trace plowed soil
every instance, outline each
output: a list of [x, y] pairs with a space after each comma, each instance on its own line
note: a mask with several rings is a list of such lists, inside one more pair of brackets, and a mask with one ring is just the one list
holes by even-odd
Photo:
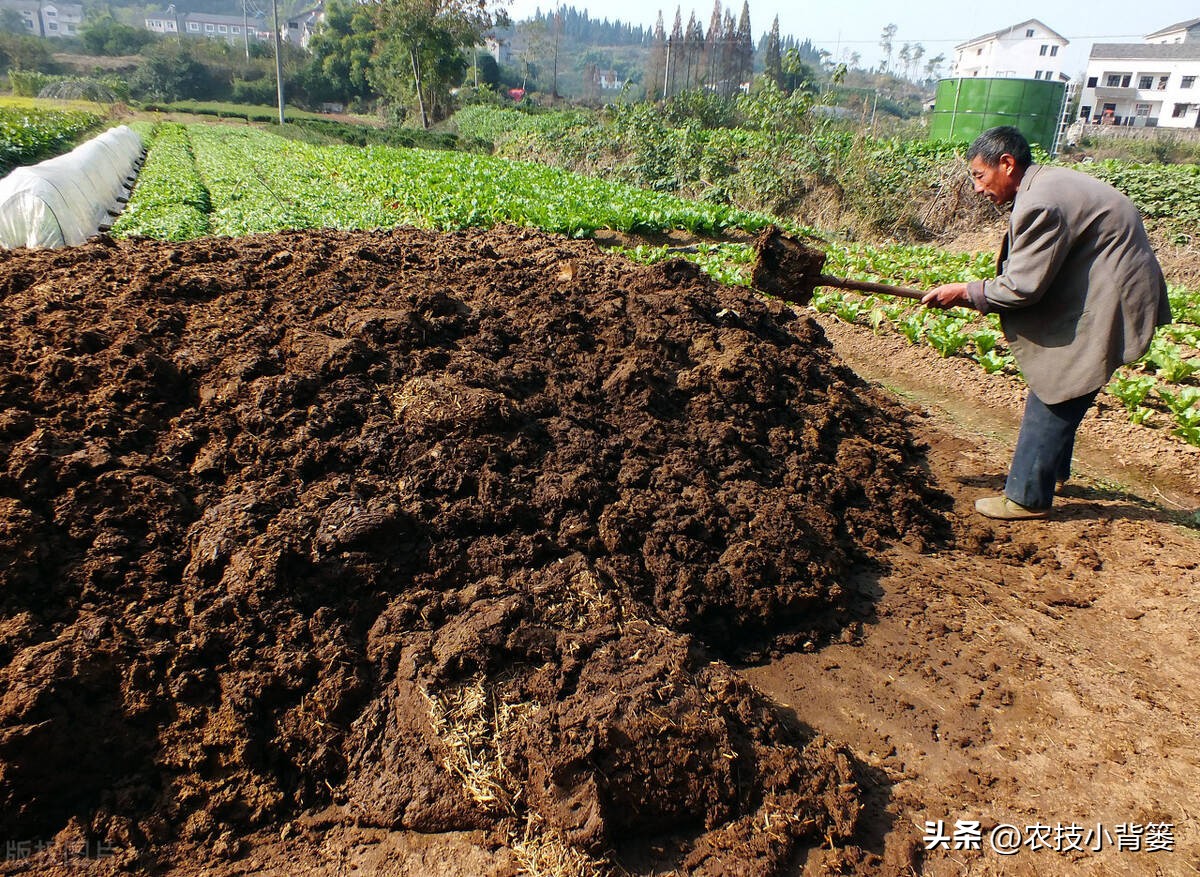
[[[505, 229], [470, 233], [298, 233], [177, 245], [101, 240], [72, 250], [0, 256], [0, 841], [7, 843], [4, 871], [47, 873], [87, 867], [187, 873], [328, 866], [317, 844], [342, 837], [341, 869], [355, 843], [397, 831], [468, 832], [494, 869], [511, 872], [554, 855], [673, 867], [699, 874], [782, 874], [815, 846], [835, 847], [848, 862], [872, 860], [857, 844], [865, 767], [840, 744], [812, 732], [803, 702], [788, 710], [762, 696], [723, 661], [803, 650], [845, 634], [858, 608], [852, 573], [900, 546], [917, 553], [948, 544], [947, 497], [934, 487], [901, 409], [842, 365], [811, 318], [705, 279], [687, 262], [640, 268], [582, 242]], [[471, 858], [447, 855], [469, 874]]]

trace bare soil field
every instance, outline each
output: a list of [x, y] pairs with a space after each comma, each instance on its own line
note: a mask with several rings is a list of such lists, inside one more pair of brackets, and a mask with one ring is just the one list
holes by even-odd
[[[1000, 487], [1019, 412], [1020, 389], [922, 351], [712, 283], [686, 262], [638, 267], [585, 242], [501, 228], [490, 232], [293, 233], [182, 245], [102, 240], [64, 252], [0, 254], [0, 874], [417, 874], [1188, 874], [1198, 871], [1200, 541], [1189, 517], [1200, 504], [1200, 455], [1154, 431], [1129, 432], [1103, 408], [1084, 422], [1078, 473], [1051, 521], [1003, 524], [972, 517], [973, 498]], [[1094, 830], [1096, 851], [1025, 847], [1005, 856], [987, 846], [997, 827], [1074, 824]], [[924, 849], [928, 823], [980, 822], [981, 849]]]

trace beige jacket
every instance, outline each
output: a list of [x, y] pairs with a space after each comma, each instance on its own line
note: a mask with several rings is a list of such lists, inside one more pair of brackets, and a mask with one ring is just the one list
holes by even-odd
[[1030, 165], [1018, 188], [995, 280], [971, 282], [967, 290], [972, 303], [981, 313], [999, 312], [1005, 335], [1030, 388], [1046, 404], [1057, 404], [1104, 387], [1116, 369], [1141, 357], [1147, 350], [1156, 327], [1171, 321], [1165, 281], [1135, 205], [1119, 191], [1090, 175], [1064, 168]]

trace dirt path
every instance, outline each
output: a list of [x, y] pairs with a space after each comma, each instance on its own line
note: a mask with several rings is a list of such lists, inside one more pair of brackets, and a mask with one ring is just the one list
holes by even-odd
[[[783, 703], [798, 704], [817, 730], [844, 741], [879, 774], [870, 820], [883, 873], [903, 873], [911, 851], [921, 860], [928, 821], [942, 820], [951, 838], [958, 820], [981, 821], [982, 851], [936, 850], [924, 855], [923, 874], [1192, 874], [1200, 872], [1200, 833], [1197, 828], [1200, 751], [1195, 729], [1200, 722], [1200, 532], [1180, 525], [1178, 507], [1197, 508], [1200, 470], [1194, 451], [1151, 431], [1131, 432], [1102, 408], [1086, 421], [1077, 455], [1081, 479], [1060, 499], [1057, 518], [1046, 523], [994, 523], [973, 515], [973, 499], [1001, 488], [1019, 416], [1020, 387], [985, 377], [972, 367], [829, 319], [822, 320], [840, 355], [865, 377], [885, 382], [919, 412], [934, 480], [954, 498], [958, 537], [955, 549], [925, 556], [897, 547], [883, 572], [862, 571], [856, 582], [863, 625], [858, 638], [744, 671], [753, 684]], [[1029, 845], [1009, 857], [989, 850], [990, 831], [1002, 824], [1016, 825]], [[1036, 848], [1034, 824], [1048, 825], [1048, 848]], [[1148, 852], [1170, 836], [1175, 851]], [[813, 859], [810, 872], [829, 863]], [[1167, 833], [1146, 826], [1171, 824]]]

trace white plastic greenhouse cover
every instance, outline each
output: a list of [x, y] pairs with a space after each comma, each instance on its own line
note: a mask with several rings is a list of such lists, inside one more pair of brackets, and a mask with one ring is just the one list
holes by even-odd
[[73, 246], [82, 243], [110, 221], [110, 212], [117, 213], [129, 189], [128, 180], [134, 173], [143, 151], [140, 137], [126, 125], [107, 130], [68, 153], [32, 166], [17, 168], [0, 182], [0, 247], [48, 247]]

